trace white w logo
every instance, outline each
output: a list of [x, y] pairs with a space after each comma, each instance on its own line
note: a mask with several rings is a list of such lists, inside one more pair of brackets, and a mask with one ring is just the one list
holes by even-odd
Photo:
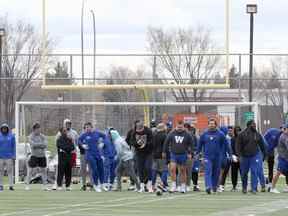
[[175, 136], [175, 140], [177, 144], [182, 143], [184, 139], [184, 137], [182, 136]]

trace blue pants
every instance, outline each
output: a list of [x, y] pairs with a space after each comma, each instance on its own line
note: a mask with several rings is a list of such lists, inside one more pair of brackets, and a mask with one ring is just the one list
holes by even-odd
[[265, 187], [265, 182], [266, 184], [265, 179], [263, 167], [263, 157], [260, 153], [260, 159], [258, 165], [258, 173], [257, 171], [259, 181], [261, 186], [261, 187]]
[[[167, 187], [168, 185], [168, 170], [164, 170], [166, 171], [162, 171], [160, 174], [160, 177], [163, 184], [163, 185]], [[152, 185], [155, 185], [156, 183], [158, 171], [156, 170], [152, 170]]]
[[89, 166], [91, 169], [92, 177], [95, 185], [98, 185], [100, 181], [100, 184], [103, 184], [104, 182], [104, 171], [103, 160], [101, 158], [93, 156], [94, 155], [87, 155], [87, 159]]
[[216, 191], [218, 184], [220, 175], [221, 165], [221, 160], [220, 158], [210, 159], [205, 158], [204, 161], [205, 180], [205, 185], [206, 189], [213, 189], [213, 191]]
[[242, 185], [243, 189], [247, 190], [248, 182], [248, 173], [250, 169], [251, 175], [251, 187], [252, 191], [257, 191], [258, 177], [259, 163], [262, 163], [261, 155], [259, 153], [254, 156], [248, 157], [241, 157], [240, 161], [240, 170], [242, 181]]
[[116, 176], [115, 172], [117, 164], [116, 160], [113, 159], [115, 158], [105, 158], [104, 163], [104, 183], [108, 183], [113, 184], [115, 179], [115, 174]]

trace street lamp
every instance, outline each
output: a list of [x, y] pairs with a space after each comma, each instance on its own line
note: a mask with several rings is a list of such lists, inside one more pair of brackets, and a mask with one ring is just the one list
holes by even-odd
[[252, 102], [252, 88], [253, 70], [253, 41], [254, 23], [254, 14], [258, 13], [257, 12], [257, 5], [255, 4], [247, 4], [246, 9], [246, 11], [249, 15], [250, 13], [250, 41], [249, 58], [249, 102]]
[[2, 43], [3, 45], [3, 38], [4, 38], [6, 33], [4, 28], [0, 28], [0, 119], [2, 122], [2, 89], [1, 91], [2, 87], [2, 62], [3, 48]]
[[95, 86], [96, 78], [96, 27], [95, 18], [95, 14], [93, 10], [90, 10], [91, 14], [92, 14], [93, 22], [93, 83]]

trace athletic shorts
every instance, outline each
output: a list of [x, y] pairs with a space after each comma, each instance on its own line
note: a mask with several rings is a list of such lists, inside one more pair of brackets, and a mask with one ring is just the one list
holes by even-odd
[[170, 161], [176, 163], [178, 165], [186, 165], [187, 159], [187, 154], [175, 154], [171, 153], [170, 157]]
[[33, 168], [38, 167], [45, 168], [47, 166], [47, 162], [46, 157], [39, 157], [31, 156], [28, 162], [29, 167]]
[[278, 157], [278, 165], [277, 170], [283, 174], [283, 175], [287, 176], [288, 174], [288, 161], [280, 157]]
[[167, 161], [163, 159], [153, 159], [152, 168], [152, 170], [154, 170], [158, 172], [168, 171], [168, 168]]

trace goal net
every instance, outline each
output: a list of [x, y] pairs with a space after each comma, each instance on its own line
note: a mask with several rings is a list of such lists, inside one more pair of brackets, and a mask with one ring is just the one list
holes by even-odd
[[24, 181], [26, 174], [26, 164], [28, 147], [28, 137], [32, 130], [32, 125], [37, 122], [41, 124], [41, 132], [48, 138], [48, 172], [55, 172], [55, 168], [51, 165], [56, 152], [55, 136], [59, 129], [63, 124], [64, 119], [70, 119], [72, 123], [72, 128], [76, 130], [79, 134], [81, 133], [85, 122], [91, 122], [96, 128], [104, 131], [106, 127], [113, 127], [119, 131], [122, 136], [126, 135], [129, 129], [131, 129], [134, 121], [138, 119], [143, 120], [148, 127], [152, 119], [158, 123], [162, 122], [173, 128], [178, 120], [182, 120], [186, 123], [193, 124], [196, 128], [199, 135], [207, 126], [209, 118], [215, 118], [220, 126], [240, 126], [244, 128], [246, 123], [249, 119], [253, 119], [257, 122], [260, 129], [260, 121], [258, 113], [258, 104], [253, 102], [180, 102], [66, 102], [58, 101], [54, 102], [34, 101], [32, 102], [17, 102], [15, 112], [16, 157], [15, 168], [15, 181], [18, 182]]

